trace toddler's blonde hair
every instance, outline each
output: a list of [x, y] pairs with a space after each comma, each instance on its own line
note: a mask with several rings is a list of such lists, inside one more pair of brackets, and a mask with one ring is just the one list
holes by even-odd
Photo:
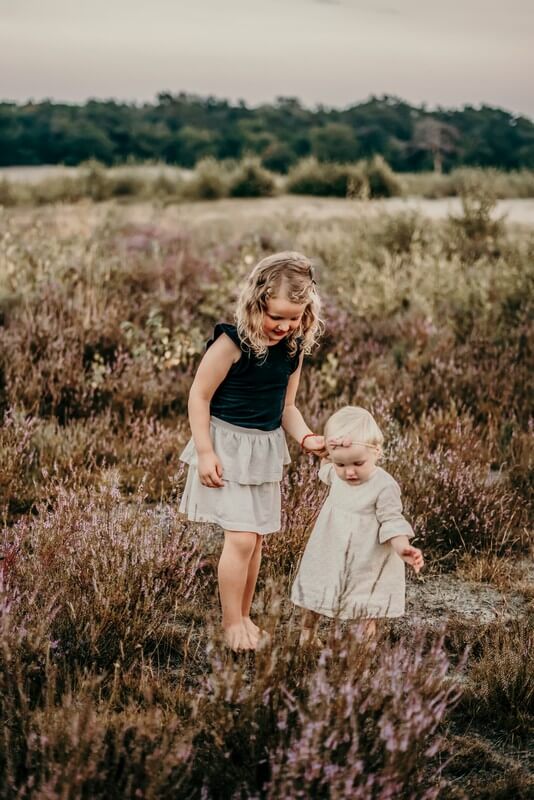
[[309, 259], [301, 253], [293, 251], [283, 251], [262, 259], [251, 272], [239, 296], [235, 316], [238, 332], [241, 339], [259, 358], [267, 355], [267, 347], [263, 330], [263, 316], [269, 299], [284, 296], [292, 303], [306, 305], [299, 327], [286, 338], [291, 356], [297, 354], [299, 338], [304, 353], [308, 354], [316, 343], [323, 326], [320, 316], [320, 299], [316, 289], [312, 265]]
[[345, 406], [330, 416], [325, 425], [324, 432], [327, 439], [331, 437], [338, 438], [349, 438], [355, 442], [365, 444], [380, 449], [384, 441], [384, 436], [372, 415], [365, 408], [354, 406]]

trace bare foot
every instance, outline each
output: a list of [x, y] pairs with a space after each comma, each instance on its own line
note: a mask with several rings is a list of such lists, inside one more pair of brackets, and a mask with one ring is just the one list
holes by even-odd
[[324, 645], [313, 629], [307, 628], [302, 628], [299, 639], [299, 647], [311, 647], [319, 649], [322, 649]]
[[263, 647], [271, 641], [271, 637], [268, 632], [260, 628], [248, 617], [244, 617], [242, 621], [250, 637], [255, 643], [257, 647]]
[[242, 621], [248, 633], [256, 639], [260, 634], [260, 628], [253, 622], [249, 616], [244, 618], [243, 616]]
[[257, 645], [257, 640], [252, 638], [246, 629], [242, 622], [228, 626], [223, 626], [224, 638], [227, 645], [234, 651], [245, 650], [255, 650]]

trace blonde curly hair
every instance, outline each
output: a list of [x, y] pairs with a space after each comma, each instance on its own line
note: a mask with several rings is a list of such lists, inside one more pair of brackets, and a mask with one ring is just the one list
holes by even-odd
[[309, 259], [301, 253], [293, 251], [283, 251], [264, 258], [256, 265], [248, 277], [239, 296], [235, 316], [238, 334], [243, 343], [247, 346], [259, 357], [265, 357], [268, 351], [263, 330], [263, 318], [269, 299], [284, 296], [289, 302], [306, 305], [299, 327], [287, 337], [290, 355], [296, 355], [300, 343], [305, 354], [310, 353], [317, 341], [324, 327], [319, 315], [321, 304], [313, 274], [313, 268]]

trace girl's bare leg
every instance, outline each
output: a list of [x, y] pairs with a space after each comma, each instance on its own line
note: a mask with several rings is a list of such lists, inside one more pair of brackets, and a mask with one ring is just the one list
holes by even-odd
[[372, 618], [363, 619], [356, 621], [352, 629], [356, 631], [364, 634], [366, 639], [372, 639], [376, 634], [377, 628], [376, 619]]
[[316, 634], [317, 627], [320, 615], [310, 610], [306, 610], [303, 614], [301, 631], [299, 639], [299, 646], [305, 646], [322, 647], [323, 643]]
[[263, 537], [256, 533], [256, 544], [251, 558], [249, 564], [241, 611], [244, 625], [249, 634], [254, 641], [258, 641], [260, 634], [260, 629], [250, 618], [250, 611], [257, 581], [261, 562]]
[[218, 567], [218, 574], [219, 590], [222, 612], [222, 625], [226, 642], [233, 650], [246, 649], [255, 649], [256, 643], [247, 630], [243, 622], [242, 613], [243, 600], [246, 588], [250, 563], [256, 548], [256, 534], [249, 532], [225, 531], [225, 540]]

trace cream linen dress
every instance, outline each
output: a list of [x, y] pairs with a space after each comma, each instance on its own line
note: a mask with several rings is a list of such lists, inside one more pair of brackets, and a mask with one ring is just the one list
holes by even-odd
[[291, 598], [294, 604], [329, 617], [348, 619], [359, 617], [401, 617], [405, 610], [405, 571], [404, 562], [387, 541], [397, 535], [415, 536], [412, 528], [402, 514], [400, 486], [386, 471], [378, 467], [369, 480], [359, 485], [350, 485], [338, 477], [332, 464], [324, 463], [319, 470], [319, 478], [331, 487], [304, 551], [292, 589]]

